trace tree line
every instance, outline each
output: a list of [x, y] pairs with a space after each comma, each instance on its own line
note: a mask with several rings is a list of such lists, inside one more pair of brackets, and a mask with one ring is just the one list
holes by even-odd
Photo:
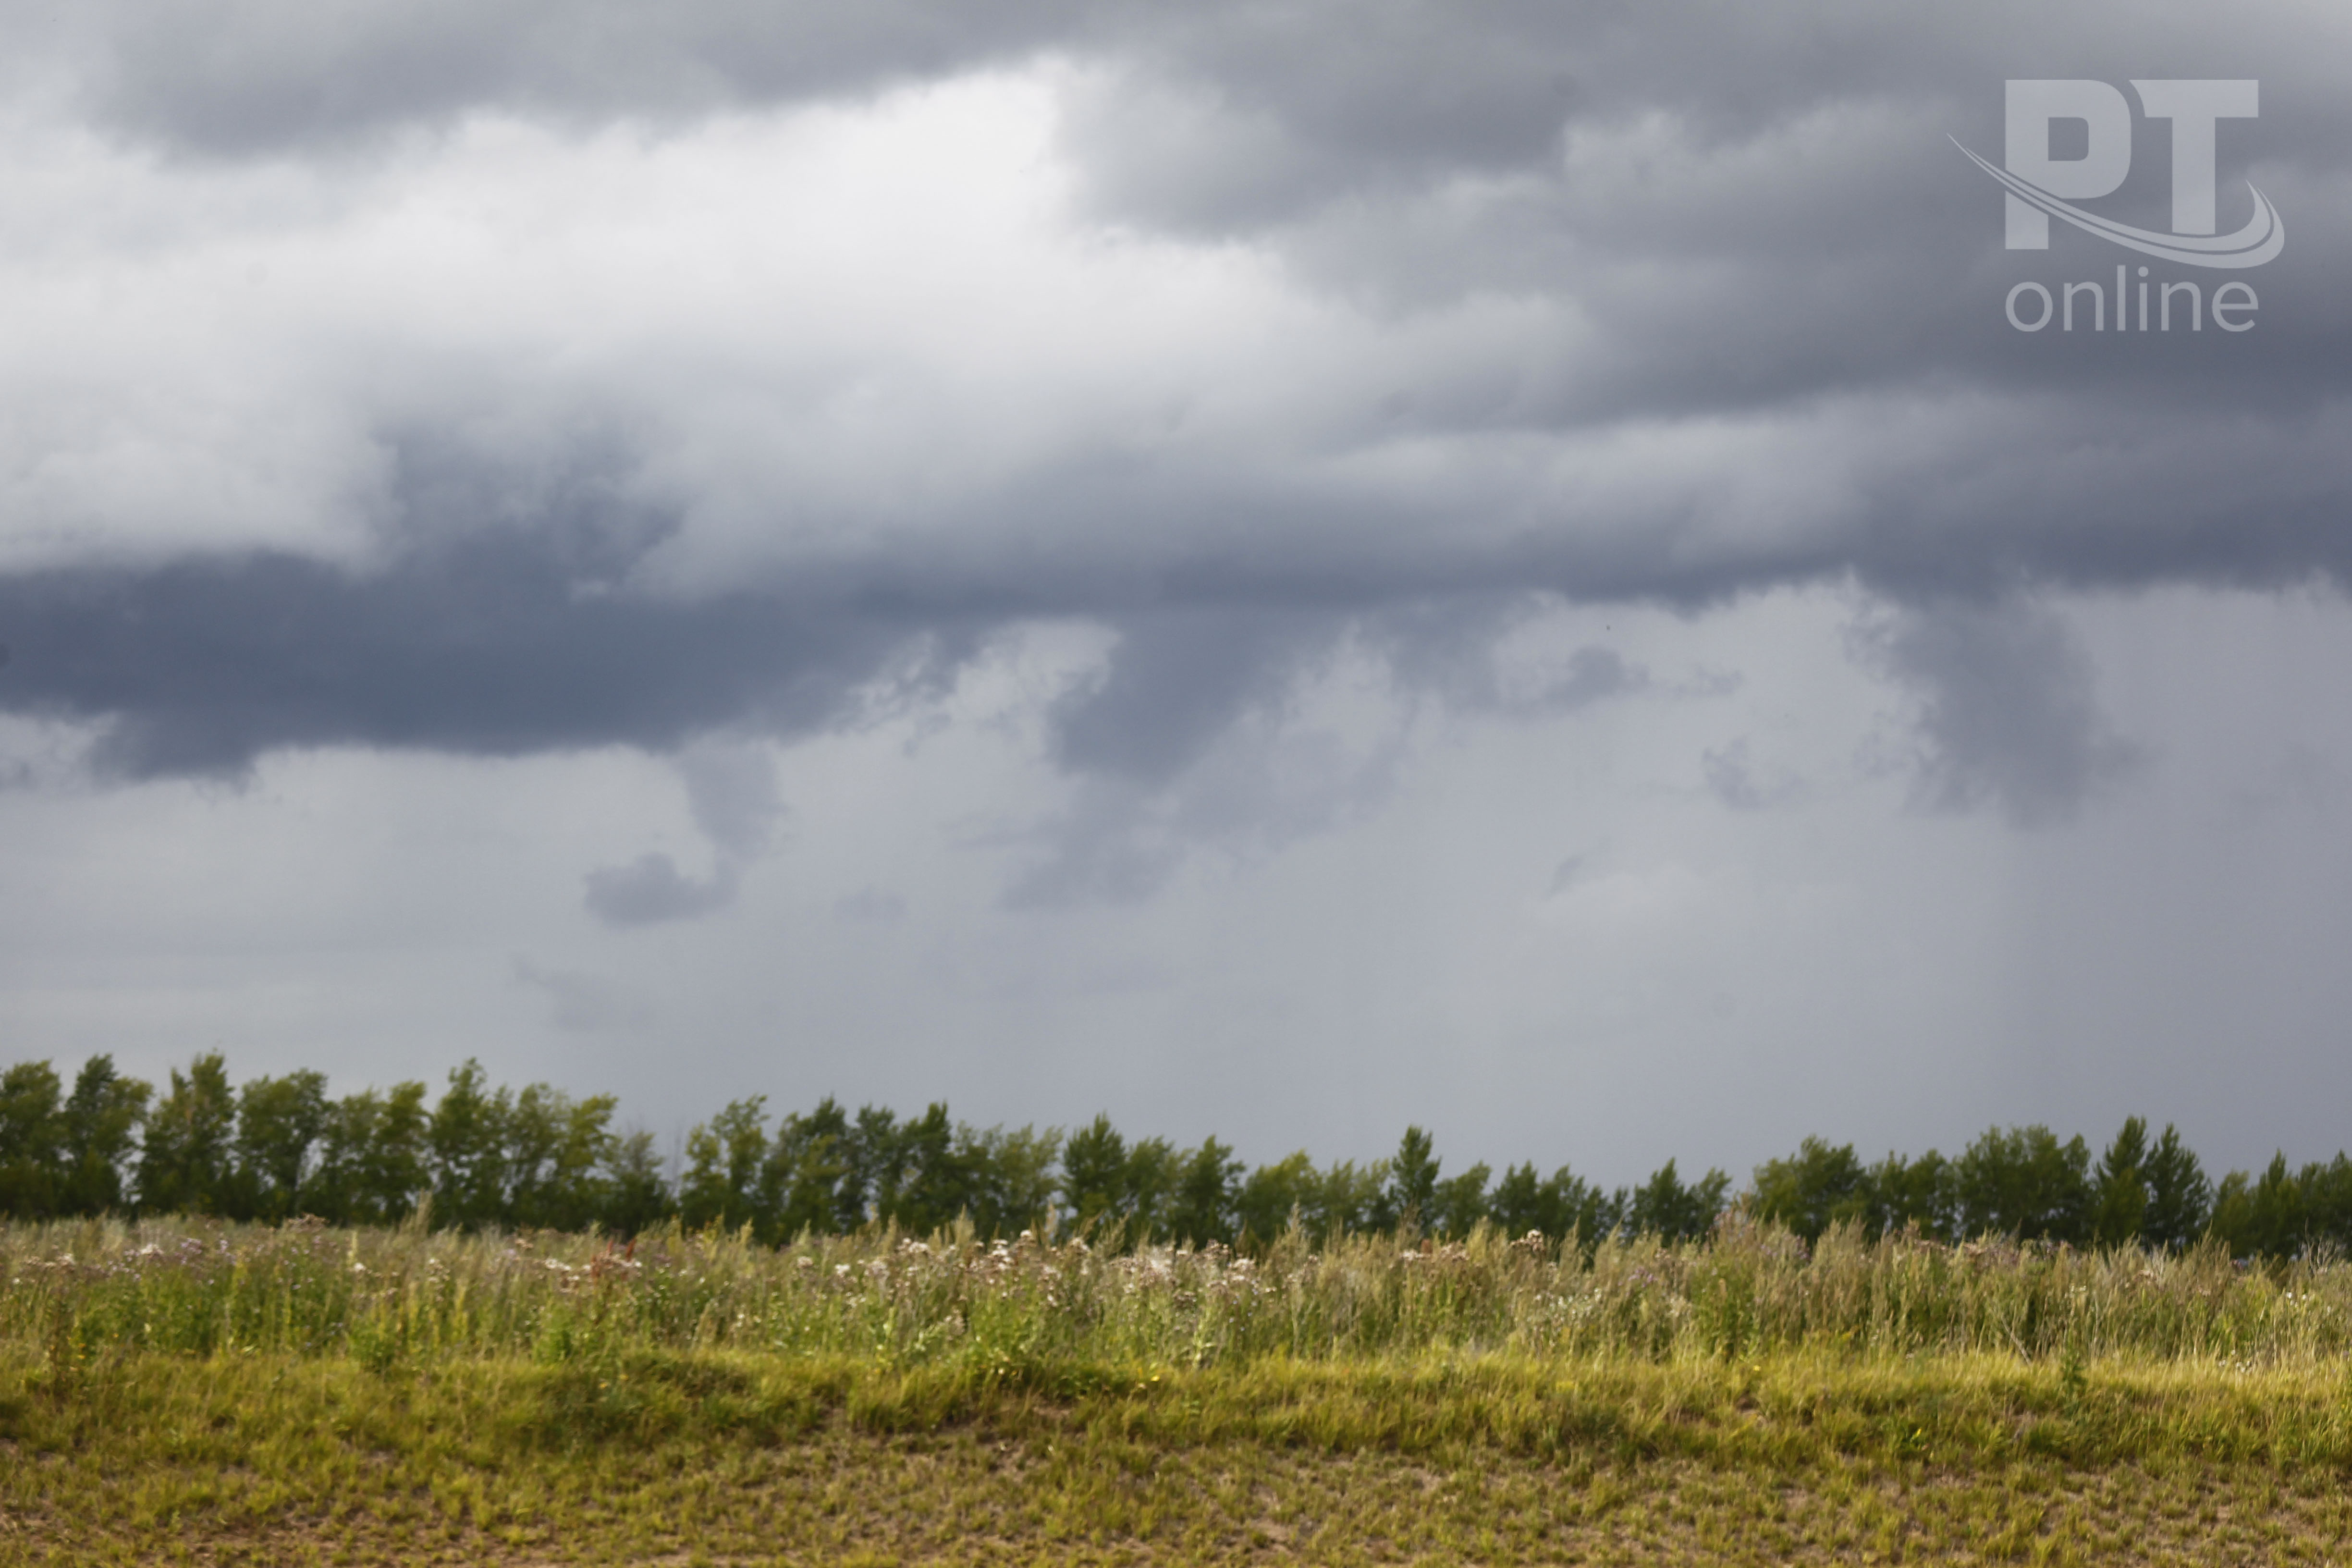
[[772, 1119], [763, 1096], [735, 1100], [690, 1131], [674, 1174], [648, 1132], [617, 1131], [614, 1096], [572, 1097], [549, 1086], [492, 1087], [476, 1061], [454, 1069], [436, 1101], [418, 1080], [331, 1098], [324, 1074], [304, 1070], [231, 1085], [223, 1056], [213, 1052], [172, 1073], [163, 1092], [93, 1056], [67, 1087], [49, 1061], [23, 1062], [0, 1073], [0, 1214], [18, 1220], [164, 1212], [273, 1223], [307, 1214], [338, 1225], [392, 1225], [423, 1215], [432, 1226], [636, 1232], [668, 1222], [740, 1228], [772, 1245], [808, 1231], [844, 1233], [883, 1223], [922, 1234], [966, 1216], [984, 1237], [1039, 1226], [1148, 1239], [1251, 1246], [1300, 1224], [1310, 1235], [1399, 1231], [1458, 1237], [1485, 1222], [1509, 1233], [1594, 1240], [1615, 1232], [1696, 1239], [1734, 1207], [1814, 1239], [1843, 1222], [1871, 1237], [1907, 1228], [1946, 1243], [1979, 1237], [2180, 1250], [2210, 1237], [2242, 1257], [2285, 1258], [2323, 1247], [2352, 1252], [2352, 1159], [2229, 1173], [2214, 1184], [2171, 1125], [2155, 1136], [2134, 1116], [2095, 1161], [2080, 1135], [2063, 1142], [2043, 1126], [1989, 1130], [1957, 1156], [1890, 1154], [1874, 1164], [1817, 1138], [1757, 1168], [1744, 1190], [1719, 1169], [1685, 1180], [1672, 1159], [1639, 1186], [1603, 1189], [1563, 1167], [1544, 1177], [1528, 1163], [1496, 1173], [1483, 1163], [1447, 1176], [1427, 1132], [1411, 1126], [1391, 1159], [1318, 1166], [1304, 1151], [1253, 1169], [1213, 1136], [1188, 1150], [1154, 1136], [1129, 1141], [1103, 1115], [1078, 1130], [973, 1128], [934, 1102], [919, 1117], [833, 1101]]

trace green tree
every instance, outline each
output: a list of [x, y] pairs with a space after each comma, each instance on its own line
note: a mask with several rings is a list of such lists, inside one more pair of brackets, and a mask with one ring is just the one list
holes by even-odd
[[430, 1120], [425, 1106], [427, 1089], [424, 1082], [410, 1080], [382, 1092], [373, 1089], [343, 1097], [327, 1106], [320, 1136], [319, 1165], [311, 1179], [306, 1204], [323, 1218], [342, 1225], [392, 1225], [405, 1219], [429, 1187]]
[[2183, 1251], [2206, 1233], [2210, 1215], [2213, 1190], [2195, 1154], [2187, 1148], [2173, 1126], [2168, 1123], [2142, 1166], [2147, 1199], [2140, 1233], [2148, 1245], [2172, 1252]]
[[504, 1087], [492, 1093], [478, 1062], [471, 1058], [449, 1074], [447, 1087], [432, 1112], [426, 1133], [432, 1162], [434, 1216], [436, 1223], [467, 1230], [509, 1223], [507, 1161], [512, 1096]]
[[1535, 1231], [1554, 1241], [1577, 1237], [1588, 1251], [1620, 1226], [1626, 1205], [1622, 1193], [1613, 1197], [1561, 1165], [1549, 1179], [1539, 1179], [1532, 1162], [1510, 1168], [1496, 1185], [1489, 1204], [1491, 1220], [1504, 1234], [1517, 1239]]
[[516, 1099], [509, 1121], [506, 1169], [511, 1219], [517, 1226], [573, 1231], [587, 1229], [605, 1211], [613, 1163], [621, 1142], [610, 1125], [618, 1103], [612, 1095], [593, 1095], [576, 1100], [542, 1083], [528, 1086]]
[[2306, 1229], [2302, 1184], [2281, 1153], [2276, 1154], [2261, 1178], [2250, 1181], [2246, 1172], [2234, 1172], [2226, 1176], [2214, 1195], [2210, 1233], [2226, 1246], [2233, 1257], [2284, 1259], [2295, 1256], [2305, 1246]]
[[1199, 1246], [1213, 1242], [1231, 1245], [1234, 1241], [1238, 1203], [1242, 1193], [1244, 1166], [1232, 1149], [1211, 1136], [1197, 1149], [1182, 1157], [1166, 1226], [1172, 1239]]
[[1128, 1184], [1129, 1147], [1106, 1113], [1100, 1113], [1090, 1124], [1067, 1137], [1062, 1151], [1062, 1196], [1068, 1222], [1076, 1227], [1097, 1226], [1118, 1219]]
[[1493, 1192], [1489, 1209], [1495, 1223], [1503, 1233], [1515, 1240], [1534, 1232], [1555, 1240], [1567, 1234], [1568, 1226], [1561, 1213], [1561, 1206], [1548, 1184], [1539, 1176], [1532, 1161], [1507, 1168]]
[[103, 1215], [125, 1207], [125, 1168], [137, 1145], [139, 1129], [152, 1090], [147, 1083], [118, 1075], [109, 1055], [89, 1057], [81, 1068], [61, 1113], [64, 1130], [60, 1212], [84, 1215]]
[[1846, 1221], [1869, 1226], [1873, 1196], [1870, 1174], [1856, 1155], [1853, 1144], [1832, 1147], [1817, 1137], [1806, 1137], [1795, 1156], [1769, 1161], [1755, 1169], [1753, 1206], [1758, 1216], [1782, 1224], [1810, 1242], [1817, 1241], [1831, 1225]]
[[729, 1102], [710, 1121], [692, 1128], [686, 1141], [687, 1169], [680, 1184], [678, 1204], [681, 1219], [690, 1228], [715, 1224], [730, 1232], [749, 1223], [757, 1231], [772, 1221], [762, 1201], [762, 1173], [768, 1169], [770, 1147], [766, 1132], [765, 1096], [755, 1096]]
[[1481, 1222], [1490, 1218], [1486, 1189], [1491, 1174], [1490, 1167], [1481, 1162], [1454, 1176], [1438, 1181], [1433, 1191], [1430, 1214], [1435, 1233], [1450, 1238], [1466, 1237]]
[[1129, 1148], [1122, 1180], [1118, 1215], [1127, 1222], [1129, 1240], [1137, 1245], [1166, 1236], [1181, 1171], [1181, 1157], [1166, 1138], [1151, 1137], [1137, 1141]]
[[58, 1077], [48, 1061], [18, 1063], [0, 1073], [0, 1214], [17, 1219], [45, 1219], [59, 1213], [61, 1198], [59, 1173], [65, 1163], [68, 1135]]
[[1056, 1182], [1055, 1169], [1064, 1136], [1055, 1128], [1040, 1131], [1026, 1125], [1012, 1131], [997, 1127], [980, 1133], [966, 1128], [960, 1132], [967, 1158], [977, 1175], [977, 1192], [972, 1209], [972, 1220], [982, 1237], [1010, 1237], [1024, 1229], [1051, 1230]]
[[2329, 1164], [2308, 1163], [2299, 1174], [2308, 1240], [2331, 1246], [2338, 1255], [2352, 1254], [2352, 1159], [2340, 1152]]
[[236, 1166], [223, 1207], [233, 1217], [279, 1223], [300, 1212], [314, 1151], [323, 1137], [329, 1117], [325, 1076], [314, 1070], [299, 1070], [282, 1077], [250, 1079], [239, 1090], [236, 1139]]
[[1443, 1162], [1433, 1154], [1433, 1139], [1418, 1125], [1408, 1125], [1391, 1167], [1386, 1205], [1393, 1223], [1421, 1228], [1434, 1228], [1436, 1191]]
[[1237, 1228], [1241, 1244], [1263, 1247], [1285, 1234], [1295, 1222], [1307, 1228], [1315, 1220], [1308, 1208], [1316, 1202], [1321, 1183], [1309, 1155], [1302, 1149], [1276, 1162], [1257, 1166], [1243, 1180], [1236, 1202]]
[[2092, 1173], [2093, 1239], [2105, 1247], [2135, 1245], [2141, 1241], [2150, 1203], [2145, 1168], [2148, 1155], [2146, 1122], [2137, 1115], [2128, 1118]]
[[676, 1210], [672, 1193], [663, 1173], [663, 1163], [651, 1132], [636, 1129], [620, 1138], [612, 1155], [609, 1182], [604, 1193], [604, 1205], [598, 1222], [607, 1232], [622, 1237], [633, 1237], [656, 1228]]
[[868, 1105], [859, 1108], [847, 1142], [848, 1168], [840, 1190], [845, 1214], [844, 1231], [853, 1231], [870, 1221], [880, 1222], [897, 1205], [898, 1193], [908, 1181], [911, 1152], [905, 1129], [891, 1110]]
[[231, 1181], [236, 1104], [221, 1053], [197, 1056], [184, 1077], [177, 1068], [171, 1071], [169, 1092], [146, 1121], [138, 1173], [139, 1206], [149, 1213], [218, 1214]]
[[2089, 1240], [2093, 1197], [2087, 1146], [2079, 1135], [2062, 1144], [2047, 1128], [2037, 1124], [2022, 1128], [1990, 1129], [1962, 1154], [1954, 1174], [1961, 1237], [2004, 1234], [2024, 1239], [2047, 1239], [2079, 1246]]
[[1915, 1161], [1892, 1152], [1867, 1173], [1866, 1184], [1865, 1232], [1874, 1237], [1916, 1227], [1923, 1236], [1947, 1242], [1954, 1240], [1957, 1222], [1956, 1176], [1954, 1163], [1931, 1149]]
[[1685, 1184], [1678, 1176], [1675, 1161], [1671, 1159], [1633, 1194], [1627, 1219], [1634, 1234], [1654, 1234], [1668, 1241], [1693, 1240], [1706, 1236], [1724, 1206], [1731, 1186], [1727, 1173], [1712, 1169], [1698, 1183]]
[[1323, 1169], [1316, 1182], [1308, 1206], [1309, 1234], [1321, 1238], [1389, 1231], [1398, 1221], [1390, 1196], [1394, 1185], [1390, 1161], [1382, 1160], [1362, 1166], [1343, 1159]]
[[[852, 1205], [845, 1199], [845, 1189], [852, 1173], [852, 1133], [847, 1113], [829, 1096], [810, 1113], [790, 1113], [777, 1128], [760, 1177], [764, 1204], [780, 1243], [807, 1233], [828, 1233], [853, 1228], [864, 1219], [862, 1193]], [[845, 1208], [855, 1208], [855, 1216], [845, 1221]]]
[[898, 1156], [892, 1166], [896, 1178], [877, 1204], [877, 1215], [912, 1235], [926, 1236], [950, 1224], [961, 1215], [971, 1213], [980, 1196], [985, 1173], [977, 1168], [977, 1151], [968, 1138], [960, 1138], [944, 1102], [932, 1102], [921, 1117], [907, 1120], [898, 1130]]

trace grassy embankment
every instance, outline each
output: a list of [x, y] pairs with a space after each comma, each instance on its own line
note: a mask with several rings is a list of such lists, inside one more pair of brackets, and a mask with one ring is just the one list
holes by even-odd
[[2352, 1266], [2245, 1269], [2211, 1252], [2177, 1259], [1831, 1238], [1810, 1255], [1784, 1233], [1735, 1229], [1706, 1248], [1606, 1244], [1592, 1258], [1489, 1237], [1423, 1254], [1369, 1237], [1313, 1250], [1296, 1237], [1263, 1258], [858, 1237], [769, 1250], [677, 1234], [622, 1255], [582, 1238], [205, 1228], [177, 1224], [0, 1229], [0, 1561], [717, 1561], [1744, 1560], [2340, 1561], [2352, 1539]]

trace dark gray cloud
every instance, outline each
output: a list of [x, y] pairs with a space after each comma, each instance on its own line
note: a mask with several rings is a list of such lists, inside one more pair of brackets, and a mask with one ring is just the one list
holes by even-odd
[[68, 568], [0, 577], [0, 613], [21, 651], [6, 675], [5, 704], [17, 712], [103, 725], [92, 759], [103, 773], [131, 779], [177, 773], [236, 774], [268, 749], [352, 744], [502, 756], [625, 743], [667, 751], [705, 731], [750, 722], [789, 734], [836, 722], [856, 710], [859, 691], [923, 641], [925, 627], [762, 593], [687, 603], [593, 591], [567, 564], [560, 542], [494, 532], [411, 555], [379, 572], [361, 574], [278, 552], [180, 561], [149, 569]]
[[[90, 564], [0, 575], [0, 617], [22, 650], [0, 689], [7, 711], [100, 726], [90, 760], [102, 774], [130, 779], [177, 774], [236, 775], [268, 750], [354, 744], [504, 756], [621, 744], [664, 752], [730, 727], [791, 735], [844, 721], [894, 679], [921, 682], [927, 658], [960, 637], [954, 616], [903, 616], [772, 585], [682, 601], [631, 586], [632, 573], [672, 530], [668, 521], [622, 497], [612, 451], [595, 443], [550, 469], [505, 467], [432, 441], [402, 445], [381, 562], [353, 568], [279, 551], [226, 551], [142, 565]], [[715, 752], [689, 760], [687, 777], [697, 819], [718, 846], [740, 857], [753, 853], [778, 809], [772, 777]]]
[[1351, 629], [1359, 643], [1384, 664], [1395, 684], [1403, 691], [1434, 696], [1452, 710], [1531, 719], [1562, 716], [1607, 699], [1643, 691], [1653, 685], [1649, 672], [1608, 647], [1590, 645], [1576, 648], [1566, 659], [1529, 669], [1505, 658], [1501, 645], [1513, 630], [1558, 604], [1558, 595], [1505, 593], [1420, 599], [1391, 604], [1365, 616]]
[[648, 852], [628, 865], [594, 870], [586, 878], [585, 907], [607, 925], [631, 927], [698, 918], [725, 909], [736, 900], [744, 872], [765, 851], [784, 810], [772, 758], [762, 747], [713, 738], [687, 746], [677, 761], [693, 819], [709, 845], [713, 865], [708, 877], [695, 878], [683, 873], [667, 853]]
[[271, 155], [488, 109], [583, 122], [620, 117], [680, 118], [777, 102], [856, 96], [884, 86], [1017, 57], [1064, 37], [1078, 6], [1022, 0], [981, 10], [889, 0], [846, 9], [809, 4], [751, 5], [736, 0], [686, 0], [653, 10], [625, 4], [562, 5], [529, 0], [488, 5], [355, 3], [324, 9], [295, 4], [208, 0], [193, 5], [101, 0], [68, 10], [14, 4], [5, 13], [25, 57], [62, 56], [89, 107], [107, 122], [168, 145], [218, 155]]
[[1638, 691], [1649, 685], [1646, 672], [1629, 664], [1614, 650], [1594, 645], [1578, 648], [1568, 659], [1566, 669], [1546, 683], [1536, 695], [1535, 705], [1545, 712], [1559, 713], [1577, 710], [1605, 699]]
[[1066, 695], [1053, 712], [1053, 754], [1067, 767], [1148, 783], [1163, 783], [1186, 767], [1249, 703], [1278, 700], [1292, 660], [1328, 644], [1335, 629], [1327, 619], [1293, 611], [1214, 608], [1135, 614], [1122, 618], [1120, 635], [1102, 678]]
[[1945, 603], [1913, 607], [1878, 619], [1855, 634], [1864, 654], [1915, 694], [1917, 705], [1913, 761], [1919, 801], [1932, 809], [1956, 812], [1993, 805], [2021, 827], [2041, 827], [2068, 820], [2102, 790], [2114, 786], [2145, 761], [2137, 746], [2112, 732], [2096, 702], [2090, 662], [2063, 623], [2041, 605], [2009, 601], [1999, 605]]
[[585, 907], [608, 926], [631, 927], [693, 919], [719, 910], [733, 901], [740, 888], [734, 865], [723, 861], [709, 877], [698, 879], [682, 873], [667, 854], [648, 852], [628, 865], [594, 870], [586, 877]]
[[772, 758], [760, 747], [714, 742], [688, 749], [678, 761], [695, 822], [719, 854], [738, 863], [755, 858], [765, 849], [784, 810]]
[[[944, 1091], [978, 1117], [1077, 1117], [1365, 1157], [1445, 1106], [1469, 1152], [1642, 1173], [1668, 1154], [1764, 1159], [1811, 1131], [1949, 1148], [1988, 1121], [2210, 1115], [2241, 1142], [2318, 1137], [2342, 1067], [2346, 742], [2327, 721], [2352, 568], [2352, 129], [2342, 7], [1777, 5], [1291, 0], [1191, 5], [359, 0], [0, 0], [0, 274], [14, 305], [0, 415], [0, 765], [17, 881], [9, 1028], [39, 1055], [100, 1037], [160, 1068], [193, 1038], [279, 1038], [281, 1071], [327, 1038], [363, 1074], [425, 1039], [489, 1062], [548, 1018], [562, 1056], [493, 1070], [642, 1096], [681, 1122], [734, 1093], [919, 1103]], [[2068, 230], [2044, 253], [2004, 251], [2000, 193], [1946, 138], [1996, 153], [2005, 77], [2258, 76], [2263, 112], [2222, 137], [2223, 222], [2257, 182], [2288, 224], [2252, 333], [2016, 333], [2000, 313], [2013, 283], [2112, 278], [2116, 255]], [[273, 751], [345, 747], [491, 757], [619, 749], [671, 760], [676, 795], [642, 811], [643, 755], [481, 770], [415, 756], [293, 760], [250, 790], [72, 790], [81, 742], [110, 778], [234, 777]], [[2026, 856], [1898, 816], [1849, 763], [1879, 712], [1877, 762], [1933, 811], [2043, 828]], [[2117, 216], [2163, 223], [2162, 129], [2144, 123]], [[1674, 1103], [1672, 1136], [1622, 1108]]]
[[[91, 122], [178, 156], [297, 160], [484, 110], [582, 127], [861, 97], [975, 68], [1053, 59], [1081, 213], [1154, 237], [1247, 248], [1381, 351], [1305, 369], [1244, 439], [1128, 446], [1093, 433], [940, 500], [928, 534], [856, 495], [775, 499], [830, 545], [680, 592], [643, 569], [711, 493], [740, 481], [659, 447], [668, 408], [600, 386], [578, 393], [612, 427], [553, 468], [392, 428], [391, 520], [372, 563], [217, 549], [133, 563], [96, 559], [0, 576], [0, 626], [16, 648], [0, 705], [103, 725], [95, 759], [119, 775], [236, 772], [268, 748], [352, 743], [497, 754], [618, 743], [668, 751], [715, 730], [794, 735], [844, 721], [911, 660], [946, 673], [990, 630], [1036, 614], [1094, 618], [1117, 634], [1107, 667], [1053, 709], [1048, 750], [1066, 770], [1155, 799], [1350, 637], [1380, 650], [1400, 685], [1463, 707], [1554, 714], [1643, 689], [1647, 675], [1594, 646], [1537, 688], [1498, 686], [1491, 649], [1530, 595], [1701, 607], [1787, 584], [1851, 580], [1899, 606], [1868, 657], [1921, 694], [1927, 799], [2048, 820], [2122, 764], [2097, 728], [2086, 674], [2024, 601], [2039, 591], [2185, 583], [2263, 587], [2352, 578], [2352, 436], [2344, 427], [2347, 114], [2326, 47], [2336, 24], [2283, 5], [2199, 17], [2126, 15], [2003, 5], [1948, 16], [1864, 8], [1494, 5], [1472, 17], [1430, 0], [1148, 6], [740, 5], [102, 5], [18, 9], [19, 80], [51, 79]], [[2070, 233], [2046, 254], [2001, 250], [1999, 194], [1944, 138], [1997, 143], [2001, 79], [2021, 72], [2122, 76], [2158, 58], [2264, 80], [2263, 118], [2226, 145], [2226, 199], [2255, 171], [2289, 221], [2287, 254], [2262, 274], [2263, 327], [2249, 335], [2021, 335], [2001, 322], [1999, 300], [2015, 279], [2102, 275], [2113, 258]], [[610, 910], [682, 909], [716, 888], [645, 861], [611, 872]], [[1143, 887], [1160, 860], [1113, 835], [1092, 880]], [[2165, 162], [2150, 142], [2120, 201], [2130, 213], [2159, 199]], [[1222, 395], [1213, 366], [1184, 396]], [[658, 458], [668, 500], [638, 479]]]

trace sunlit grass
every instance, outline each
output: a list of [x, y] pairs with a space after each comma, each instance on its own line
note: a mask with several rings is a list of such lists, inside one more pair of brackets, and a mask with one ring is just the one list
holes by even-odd
[[369, 1363], [519, 1355], [559, 1362], [601, 1346], [848, 1355], [891, 1366], [1088, 1362], [1201, 1367], [1446, 1351], [1676, 1363], [1782, 1351], [2180, 1359], [2251, 1366], [2302, 1367], [2338, 1359], [2352, 1343], [2352, 1266], [2315, 1262], [2251, 1268], [2209, 1247], [2182, 1256], [1977, 1243], [1954, 1247], [1897, 1236], [1871, 1244], [1835, 1230], [1815, 1248], [1778, 1229], [1728, 1223], [1710, 1244], [1677, 1247], [1612, 1237], [1591, 1250], [1480, 1233], [1444, 1247], [1364, 1236], [1318, 1247], [1294, 1233], [1255, 1258], [1218, 1247], [1120, 1252], [1080, 1240], [980, 1244], [968, 1236], [814, 1237], [774, 1250], [728, 1235], [670, 1230], [624, 1247], [592, 1237], [221, 1226], [171, 1220], [0, 1227], [0, 1343], [69, 1340], [79, 1354], [105, 1349], [351, 1356]]
[[1262, 1256], [869, 1235], [772, 1249], [677, 1229], [623, 1249], [593, 1238], [217, 1227], [176, 1221], [0, 1229], [0, 1561], [160, 1560], [175, 1542], [275, 1561], [719, 1560], [1781, 1560], [1937, 1555], [2131, 1562], [2152, 1542], [2186, 1559], [2334, 1562], [2352, 1535], [2340, 1480], [2352, 1468], [2352, 1267], [2242, 1268], [2224, 1258], [1831, 1238], [1810, 1251], [1782, 1231], [1732, 1225], [1705, 1247], [1611, 1239], [1591, 1252], [1482, 1234], [1442, 1248], [1365, 1237], [1318, 1247], [1294, 1235]]

